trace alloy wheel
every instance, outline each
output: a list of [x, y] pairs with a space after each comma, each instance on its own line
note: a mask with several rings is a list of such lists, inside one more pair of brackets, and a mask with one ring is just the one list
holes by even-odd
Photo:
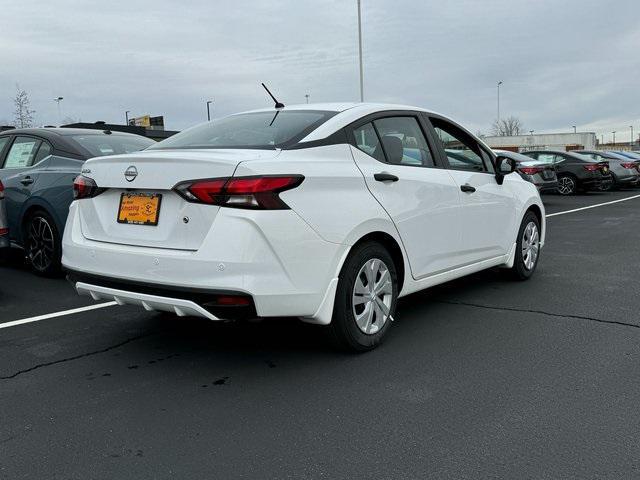
[[49, 268], [54, 257], [55, 247], [55, 239], [52, 227], [46, 219], [37, 215], [31, 220], [28, 233], [28, 258], [34, 268], [42, 273]]
[[385, 263], [379, 259], [374, 258], [367, 261], [359, 271], [355, 281], [352, 297], [353, 312], [358, 328], [367, 335], [372, 335], [382, 329], [389, 317], [393, 298], [393, 286], [390, 272]]
[[539, 234], [537, 225], [532, 221], [528, 223], [523, 232], [521, 245], [522, 251], [522, 257], [524, 265], [527, 270], [531, 270], [535, 266], [539, 252]]
[[575, 181], [570, 177], [561, 177], [558, 181], [558, 192], [563, 195], [567, 195], [572, 194], [575, 190]]

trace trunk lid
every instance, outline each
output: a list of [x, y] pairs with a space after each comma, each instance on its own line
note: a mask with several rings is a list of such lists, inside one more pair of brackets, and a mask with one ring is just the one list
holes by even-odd
[[[276, 157], [280, 151], [234, 149], [212, 150], [149, 150], [132, 154], [98, 158], [87, 161], [83, 167], [83, 175], [92, 178], [98, 186], [107, 190], [93, 198], [78, 200], [78, 207], [82, 232], [85, 238], [96, 241], [129, 245], [194, 251], [198, 249], [211, 227], [219, 210], [217, 206], [203, 205], [188, 202], [171, 190], [178, 183], [188, 180], [224, 177], [231, 177], [240, 162]], [[122, 194], [146, 194], [160, 196], [156, 225], [144, 225], [118, 222]]]

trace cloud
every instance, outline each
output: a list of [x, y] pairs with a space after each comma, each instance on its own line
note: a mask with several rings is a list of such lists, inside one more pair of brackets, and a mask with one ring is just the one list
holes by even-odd
[[[215, 116], [270, 104], [259, 84], [263, 81], [286, 103], [304, 103], [307, 92], [313, 101], [350, 101], [358, 99], [356, 1], [289, 0], [240, 2], [202, 1], [179, 2], [164, 0], [93, 2], [24, 0], [3, 5], [0, 27], [0, 118], [11, 119], [16, 81], [29, 92], [38, 123], [56, 123], [58, 114], [52, 98], [63, 95], [62, 114], [92, 121], [123, 122], [125, 113], [165, 115], [168, 128], [181, 129], [206, 119], [206, 100], [213, 99]], [[600, 1], [512, 0], [458, 1], [362, 0], [366, 100], [420, 105], [453, 116], [474, 131], [487, 131], [496, 115], [496, 82], [501, 79], [501, 112], [520, 117], [527, 128], [539, 131], [569, 131], [572, 125], [609, 132], [636, 123], [639, 128], [636, 47], [640, 39], [640, 26], [629, 13], [635, 8], [634, 0], [617, 0], [614, 5]]]

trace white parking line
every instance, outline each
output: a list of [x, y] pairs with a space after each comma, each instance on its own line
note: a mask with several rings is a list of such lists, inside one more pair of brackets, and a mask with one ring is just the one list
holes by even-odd
[[73, 309], [51, 313], [33, 317], [8, 322], [0, 324], [0, 329], [7, 328], [28, 323], [69, 315], [117, 305], [115, 301], [107, 302]]
[[626, 201], [637, 198], [640, 198], [640, 195], [633, 195], [635, 196], [628, 197], [621, 199], [589, 206], [574, 209], [550, 214], [547, 214], [546, 217], [547, 218], [556, 216], [585, 210], [613, 204]]

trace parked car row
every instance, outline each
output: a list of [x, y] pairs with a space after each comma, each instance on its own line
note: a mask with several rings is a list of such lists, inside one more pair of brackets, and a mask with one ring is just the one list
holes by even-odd
[[640, 155], [630, 152], [593, 151], [587, 150], [559, 151], [539, 150], [517, 153], [501, 150], [495, 150], [498, 154], [511, 158], [517, 162], [517, 171], [526, 180], [536, 185], [540, 193], [553, 191], [563, 195], [571, 195], [581, 191], [608, 190], [614, 188], [628, 187], [640, 185]]

